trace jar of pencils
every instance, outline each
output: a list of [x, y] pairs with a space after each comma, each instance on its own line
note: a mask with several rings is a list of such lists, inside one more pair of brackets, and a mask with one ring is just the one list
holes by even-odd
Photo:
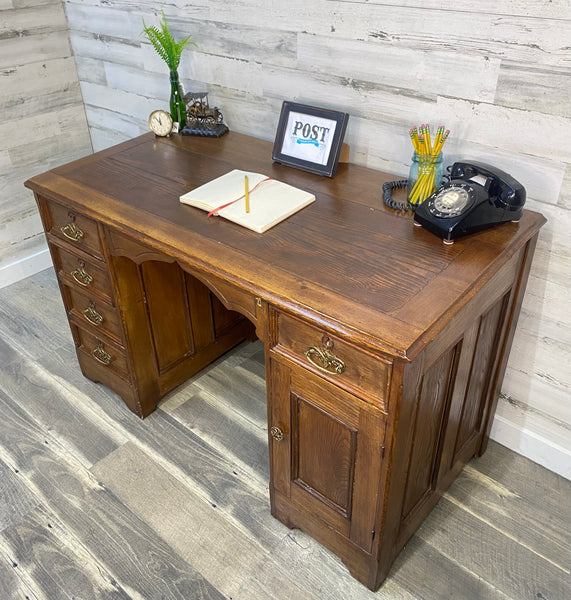
[[443, 159], [442, 152], [436, 155], [430, 154], [425, 154], [414, 152], [410, 169], [407, 187], [407, 196], [409, 203], [415, 206], [422, 203], [440, 187], [442, 182], [443, 168]]
[[408, 131], [414, 148], [414, 152], [407, 185], [407, 199], [412, 208], [423, 202], [441, 186], [443, 167], [441, 150], [450, 133], [444, 126], [439, 126], [432, 144], [430, 126], [422, 123], [419, 128], [414, 127]]

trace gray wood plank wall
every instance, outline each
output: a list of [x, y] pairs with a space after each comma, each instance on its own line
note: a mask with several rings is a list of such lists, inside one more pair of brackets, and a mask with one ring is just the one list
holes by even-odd
[[376, 594], [353, 579], [339, 559], [299, 530], [289, 530], [271, 516], [268, 495], [269, 475], [263, 349], [261, 343], [244, 343], [166, 397], [153, 414], [142, 422], [112, 391], [81, 376], [54, 272], [50, 269], [0, 290], [0, 599], [5, 600], [198, 600], [202, 599], [265, 600], [445, 600], [568, 600], [571, 596], [570, 564], [571, 546], [571, 482], [492, 441], [484, 456], [470, 462], [397, 558], [387, 580]]
[[[273, 140], [281, 102], [288, 99], [346, 111], [351, 114], [347, 135], [352, 161], [406, 176], [412, 153], [407, 129], [420, 123], [445, 124], [453, 131], [444, 151], [446, 165], [458, 157], [472, 158], [498, 165], [523, 182], [528, 192], [528, 206], [545, 214], [549, 222], [542, 232], [492, 434], [499, 441], [571, 478], [571, 323], [568, 284], [571, 274], [571, 245], [568, 232], [571, 226], [571, 45], [571, 4], [566, 0], [458, 0], [452, 3], [441, 0], [195, 0], [175, 3], [92, 0], [65, 0], [65, 11], [93, 146], [97, 150], [147, 131], [147, 117], [154, 108], [167, 108], [169, 86], [167, 69], [141, 35], [142, 21], [157, 23], [163, 9], [177, 38], [191, 34], [198, 45], [184, 52], [179, 73], [187, 91], [209, 91], [211, 104], [221, 107], [230, 129]], [[28, 252], [39, 243], [37, 213], [19, 183], [30, 173], [88, 150], [61, 8], [54, 0], [39, 5], [36, 0], [0, 0], [3, 16], [0, 42], [2, 73], [24, 90], [8, 94], [8, 110], [23, 110], [17, 99], [28, 93], [27, 130], [36, 131], [42, 140], [32, 148], [12, 132], [23, 129], [20, 122], [0, 125], [0, 134], [18, 148], [0, 147], [0, 176], [6, 184], [0, 192], [2, 243], [0, 261]], [[74, 128], [76, 135], [65, 136], [64, 123]], [[57, 125], [48, 116], [60, 114]]]
[[230, 129], [273, 140], [282, 101], [288, 99], [350, 112], [347, 135], [352, 161], [406, 176], [412, 152], [407, 133], [411, 125], [429, 122], [434, 127], [444, 122], [453, 132], [444, 152], [446, 165], [461, 156], [496, 164], [525, 183], [529, 207], [543, 212], [550, 221], [542, 232], [494, 428], [494, 437], [546, 464], [571, 477], [571, 320], [567, 288], [571, 273], [571, 144], [571, 4], [566, 0], [497, 0], [444, 2], [440, 0], [235, 0], [200, 0], [171, 4], [66, 0], [65, 5], [94, 147], [102, 148], [146, 130], [146, 119], [153, 108], [167, 108], [169, 86], [167, 69], [141, 35], [142, 20], [156, 24], [163, 9], [177, 38], [191, 34], [198, 45], [184, 53], [179, 73], [187, 90], [210, 92], [210, 101], [221, 108]]
[[0, 271], [46, 249], [43, 231], [32, 194], [21, 185], [28, 177], [91, 152], [92, 148], [75, 65], [70, 45], [66, 19], [61, 0], [0, 0], [0, 141]]

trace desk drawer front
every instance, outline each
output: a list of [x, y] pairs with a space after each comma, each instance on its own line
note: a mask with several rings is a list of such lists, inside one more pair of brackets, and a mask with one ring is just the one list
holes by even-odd
[[276, 343], [273, 350], [283, 355], [326, 378], [337, 385], [355, 394], [386, 410], [391, 369], [391, 362], [379, 356], [374, 356], [347, 343], [326, 332], [288, 315], [278, 312], [276, 316], [277, 326]]
[[97, 296], [103, 296], [111, 302], [112, 290], [108, 274], [105, 263], [90, 258], [83, 255], [68, 252], [62, 248], [52, 245], [52, 250], [55, 255], [56, 268], [60, 277], [68, 285], [73, 289], [83, 290]]
[[67, 303], [68, 315], [84, 325], [91, 326], [100, 330], [109, 335], [119, 342], [121, 341], [120, 319], [116, 309], [92, 295], [83, 293], [71, 287], [65, 286], [65, 294]]
[[122, 350], [104, 336], [96, 336], [85, 330], [79, 327], [74, 327], [74, 333], [79, 345], [79, 350], [86, 354], [100, 365], [110, 370], [121, 374], [124, 378], [128, 378], [128, 369], [126, 357], [124, 351]]
[[49, 217], [48, 231], [53, 235], [69, 244], [73, 247], [81, 249], [99, 258], [102, 258], [102, 249], [97, 224], [96, 222], [70, 209], [53, 202], [46, 202], [46, 207]]

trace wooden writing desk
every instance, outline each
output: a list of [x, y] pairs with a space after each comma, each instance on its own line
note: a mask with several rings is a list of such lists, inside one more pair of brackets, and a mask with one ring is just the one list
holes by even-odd
[[[545, 219], [527, 210], [518, 224], [511, 223], [459, 240], [449, 248], [427, 231], [413, 226], [411, 218], [383, 208], [380, 185], [391, 177], [359, 166], [342, 164], [333, 180], [272, 164], [270, 143], [234, 133], [217, 140], [179, 136], [162, 140], [149, 134], [28, 180], [37, 198], [83, 374], [114, 389], [141, 418], [153, 411], [160, 397], [254, 331], [265, 344], [272, 514], [289, 526], [302, 528], [342, 558], [354, 576], [374, 591], [386, 576], [393, 559], [467, 461], [485, 449], [539, 230]], [[262, 236], [178, 202], [181, 194], [234, 168], [264, 173], [315, 193], [317, 201]]]

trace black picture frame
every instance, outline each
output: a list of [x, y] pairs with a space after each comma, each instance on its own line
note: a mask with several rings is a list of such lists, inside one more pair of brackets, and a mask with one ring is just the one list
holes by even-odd
[[321, 175], [331, 177], [335, 175], [348, 122], [349, 114], [341, 112], [284, 100], [281, 111], [272, 154], [272, 159], [276, 162]]

